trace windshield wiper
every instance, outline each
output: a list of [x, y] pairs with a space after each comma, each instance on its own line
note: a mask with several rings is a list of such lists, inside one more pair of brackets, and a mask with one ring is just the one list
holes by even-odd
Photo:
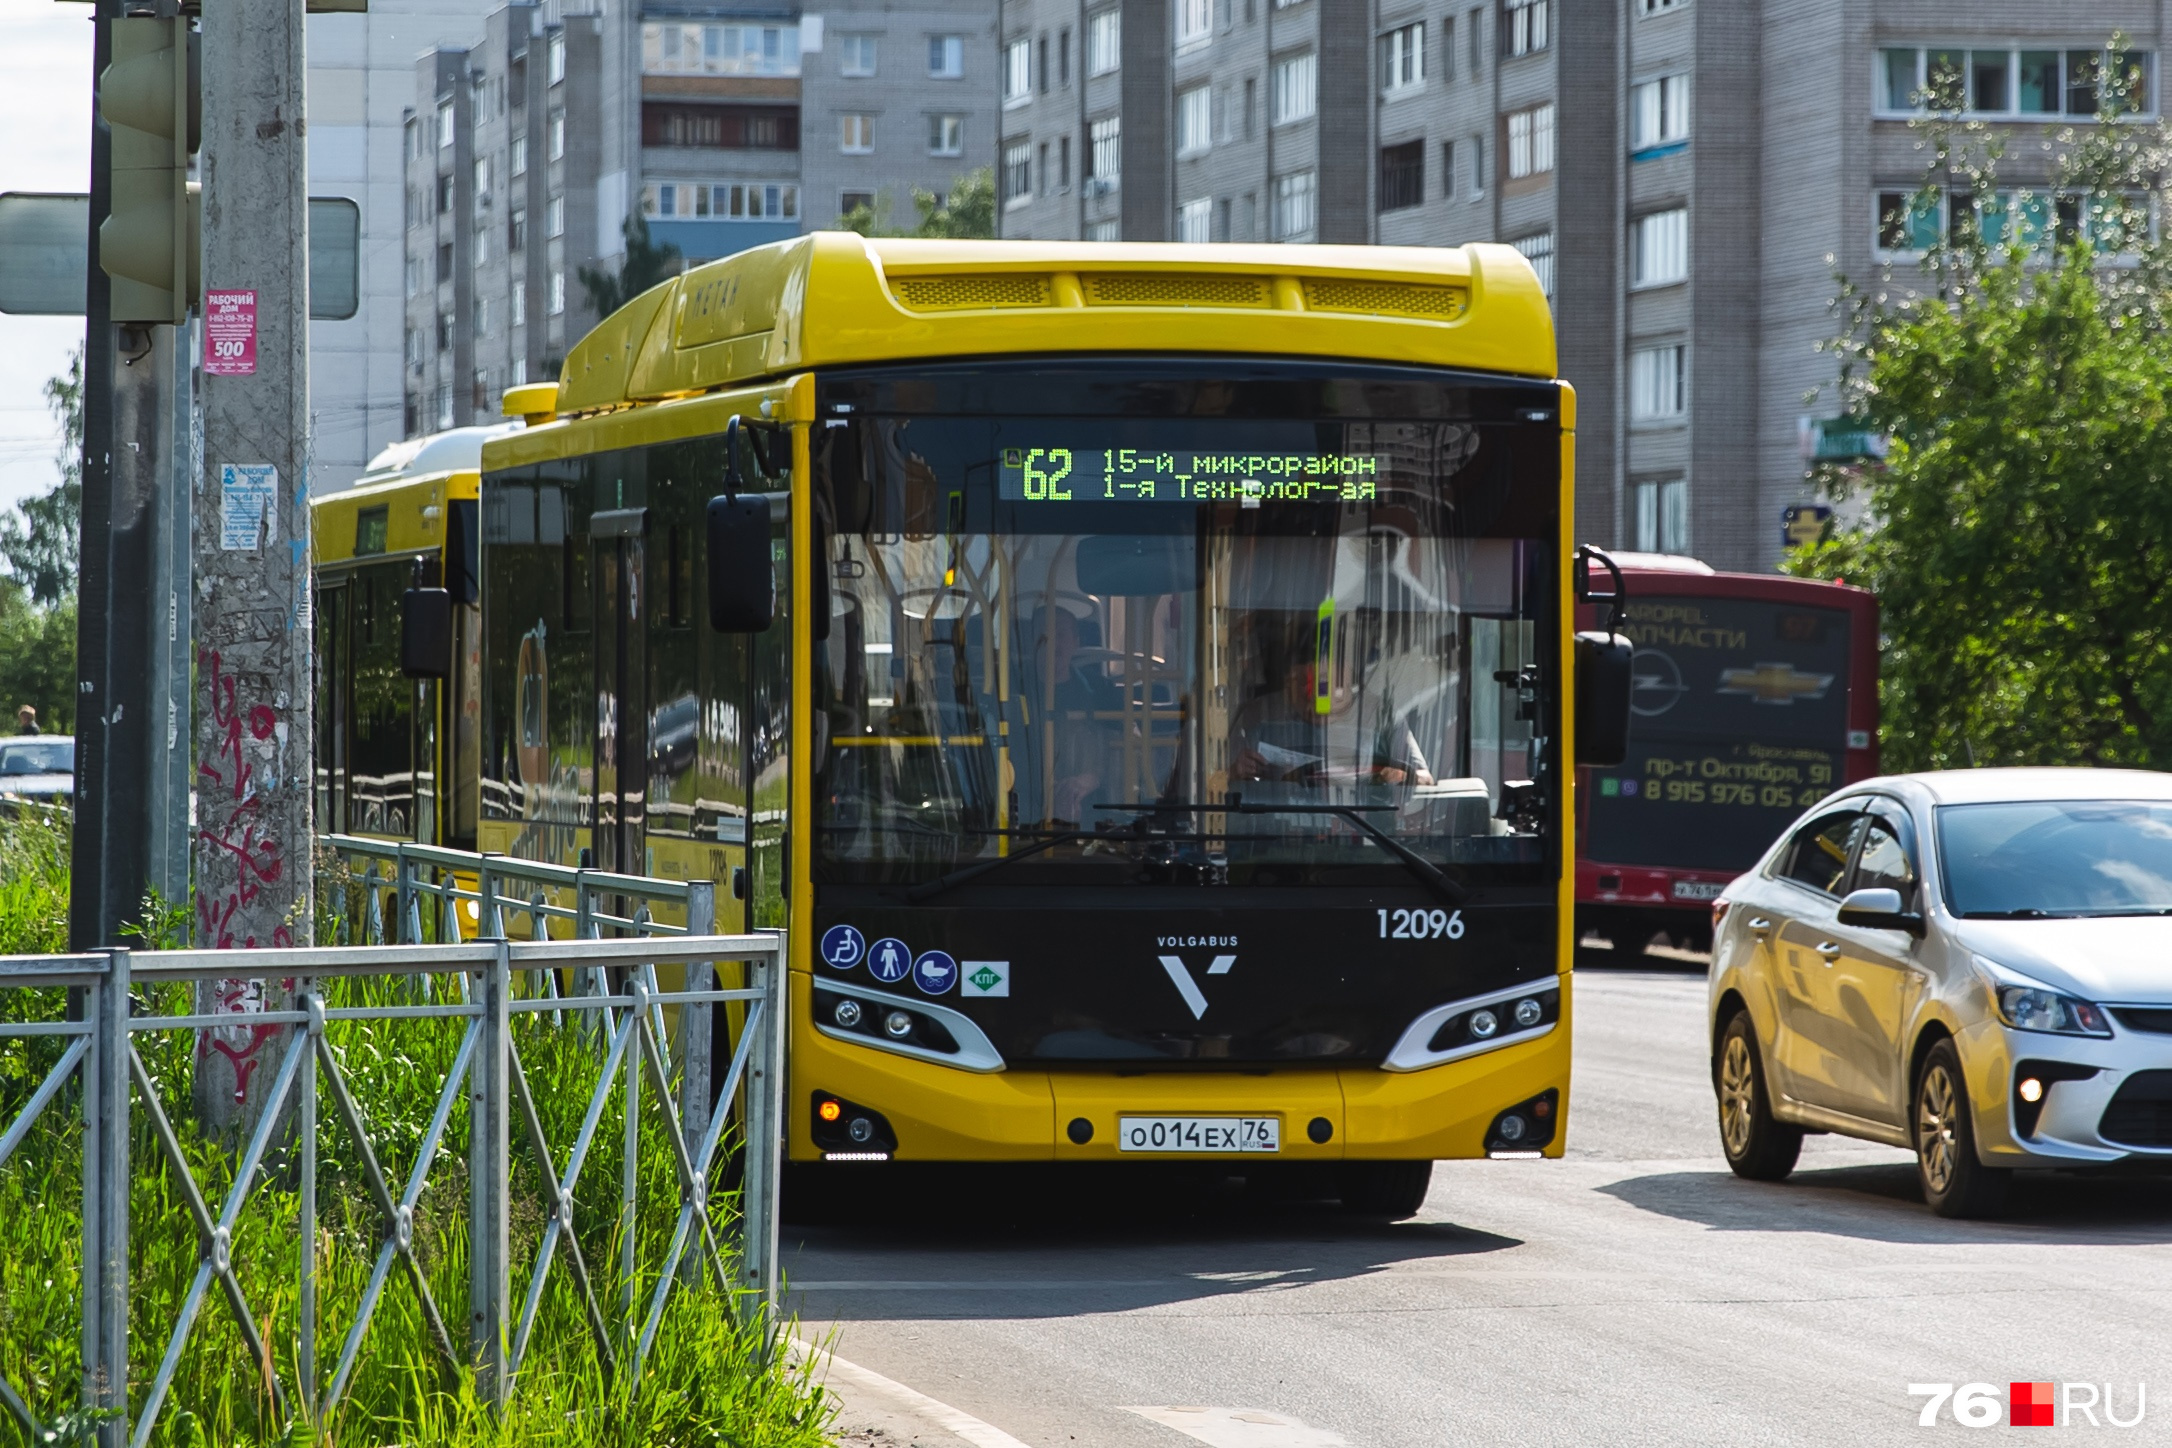
[[1059, 844], [1080, 839], [1107, 838], [1087, 832], [1071, 831], [1057, 833], [1007, 852], [992, 859], [977, 861], [915, 886], [906, 892], [906, 902], [917, 904], [1017, 861], [1043, 852]]
[[2000, 911], [1979, 911], [1963, 912], [1960, 918], [1974, 920], [1999, 920], [2044, 919], [2058, 918], [2054, 913], [2035, 907], [2022, 907], [2015, 909]]
[[1157, 801], [1146, 805], [1092, 805], [1095, 810], [1136, 812], [1142, 816], [1157, 812], [1184, 813], [1226, 813], [1247, 815], [1318, 814], [1342, 818], [1362, 831], [1371, 841], [1395, 856], [1409, 871], [1452, 905], [1460, 906], [1468, 901], [1468, 890], [1433, 863], [1363, 817], [1366, 811], [1396, 810], [1396, 805], [1275, 804], [1246, 805], [1239, 794], [1231, 794], [1223, 804]]

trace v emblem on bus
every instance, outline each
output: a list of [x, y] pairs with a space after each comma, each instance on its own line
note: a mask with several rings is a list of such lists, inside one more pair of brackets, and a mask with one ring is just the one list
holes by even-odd
[[[1180, 956], [1165, 953], [1158, 958], [1174, 985], [1196, 1019], [1202, 1019], [1209, 1003]], [[1236, 957], [1233, 953], [1214, 956], [1206, 973], [1211, 976], [1226, 974], [1233, 967]]]

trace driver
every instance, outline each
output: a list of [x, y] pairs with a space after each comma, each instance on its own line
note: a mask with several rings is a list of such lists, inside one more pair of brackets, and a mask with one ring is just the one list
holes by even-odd
[[1317, 665], [1301, 655], [1286, 673], [1281, 690], [1252, 699], [1239, 710], [1231, 726], [1231, 780], [1313, 785], [1328, 782], [1431, 785], [1435, 779], [1406, 719], [1389, 710], [1370, 711], [1359, 701], [1336, 706], [1324, 715], [1318, 711], [1316, 697]]

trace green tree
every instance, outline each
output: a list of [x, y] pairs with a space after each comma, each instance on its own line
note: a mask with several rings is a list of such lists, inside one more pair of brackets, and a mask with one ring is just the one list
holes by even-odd
[[577, 268], [577, 277], [599, 321], [647, 290], [682, 271], [683, 256], [676, 244], [653, 241], [645, 218], [638, 211], [624, 219], [621, 230], [625, 245], [624, 258], [616, 274], [584, 266]]
[[4, 564], [7, 576], [23, 587], [38, 604], [50, 607], [74, 596], [77, 581], [81, 499], [81, 460], [83, 440], [83, 348], [79, 345], [71, 355], [67, 372], [48, 380], [43, 388], [48, 405], [63, 424], [63, 450], [59, 458], [62, 481], [47, 493], [22, 500], [14, 509], [0, 514], [0, 564]]
[[867, 236], [904, 236], [958, 239], [985, 239], [994, 237], [995, 189], [992, 167], [981, 167], [956, 176], [947, 197], [916, 186], [910, 194], [918, 217], [909, 231], [893, 231], [882, 226], [878, 212], [887, 209], [885, 199], [879, 197], [874, 205], [861, 204], [839, 218], [839, 227]]
[[[1828, 490], [1860, 501], [1861, 522], [1795, 554], [1791, 571], [1863, 584], [1882, 599], [1884, 761], [1899, 770], [2013, 763], [2172, 766], [2172, 252], [2153, 233], [2149, 210], [2167, 187], [2163, 130], [2128, 119], [2056, 137], [2057, 183], [2038, 193], [1999, 182], [2000, 148], [1984, 131], [1941, 116], [1922, 126], [1932, 167], [1908, 225], [1927, 243], [1921, 289], [1840, 283], [1841, 334], [1835, 341], [1843, 407], [1891, 437], [1887, 466], [1866, 476], [1825, 475]], [[2115, 65], [2104, 79], [2106, 109], [2128, 110], [2134, 73]], [[1951, 95], [1933, 94], [1934, 110], [1959, 110]]]
[[74, 727], [75, 671], [77, 611], [72, 595], [53, 608], [36, 607], [18, 584], [0, 579], [0, 735], [15, 732], [16, 711], [25, 703], [36, 708], [41, 728], [50, 733], [71, 733]]

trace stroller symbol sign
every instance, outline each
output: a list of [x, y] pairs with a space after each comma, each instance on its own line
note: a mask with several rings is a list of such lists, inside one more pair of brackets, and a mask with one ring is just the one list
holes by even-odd
[[874, 943], [868, 950], [868, 963], [870, 971], [878, 981], [895, 984], [911, 972], [913, 960], [912, 951], [901, 941], [894, 938], [885, 938]]
[[821, 953], [824, 963], [841, 970], [847, 970], [858, 964], [865, 954], [866, 944], [862, 933], [850, 925], [836, 925], [826, 931], [821, 940]]

